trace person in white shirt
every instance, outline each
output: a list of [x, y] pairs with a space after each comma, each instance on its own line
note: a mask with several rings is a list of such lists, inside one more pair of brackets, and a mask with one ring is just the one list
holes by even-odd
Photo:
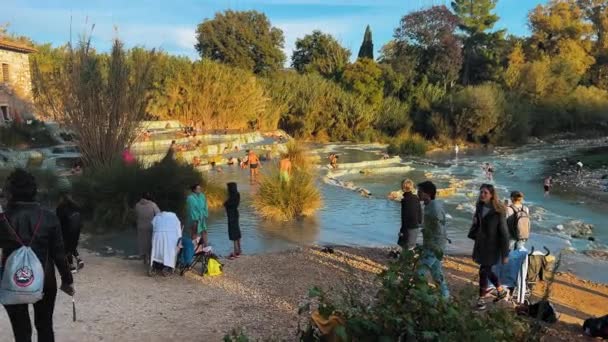
[[577, 168], [577, 175], [580, 175], [582, 171], [584, 165], [583, 164], [579, 159], [576, 164]]
[[[506, 207], [506, 212], [507, 224], [509, 228], [510, 234], [510, 250], [517, 250], [521, 247], [525, 247], [525, 243], [527, 242], [529, 235], [529, 208], [523, 204], [524, 196], [523, 192], [517, 191], [513, 191], [510, 196], [512, 204]], [[527, 232], [519, 232], [525, 236], [519, 238], [516, 233], [518, 223], [516, 217], [516, 213], [521, 212], [519, 211], [523, 211], [525, 217], [527, 218], [528, 230]], [[519, 220], [522, 220], [521, 215]]]

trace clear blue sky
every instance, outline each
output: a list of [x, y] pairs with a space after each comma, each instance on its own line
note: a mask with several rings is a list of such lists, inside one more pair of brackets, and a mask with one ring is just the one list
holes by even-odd
[[[69, 40], [71, 16], [73, 37], [77, 37], [94, 23], [93, 42], [98, 49], [107, 50], [116, 34], [129, 46], [140, 45], [150, 48], [160, 48], [167, 52], [196, 58], [197, 54], [194, 48], [196, 25], [206, 18], [212, 18], [215, 12], [227, 9], [240, 10], [256, 10], [266, 13], [274, 25], [283, 29], [286, 40], [285, 51], [290, 58], [295, 39], [317, 29], [332, 34], [355, 55], [358, 51], [366, 24], [371, 25], [376, 51], [391, 38], [394, 29], [403, 15], [411, 11], [434, 4], [444, 4], [449, 5], [449, 1], [435, 0], [51, 0], [3, 0], [0, 24], [10, 22], [9, 31], [27, 36], [38, 42], [50, 42], [57, 46]], [[521, 35], [528, 33], [526, 21], [528, 12], [539, 3], [545, 3], [547, 0], [499, 0], [496, 12], [501, 18], [496, 28], [506, 28], [510, 34]]]

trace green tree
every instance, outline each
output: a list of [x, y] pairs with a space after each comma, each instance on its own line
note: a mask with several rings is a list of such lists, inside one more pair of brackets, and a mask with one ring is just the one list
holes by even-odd
[[350, 55], [350, 51], [340, 45], [338, 41], [333, 37], [318, 30], [316, 30], [309, 34], [296, 40], [295, 47], [292, 56], [292, 65], [299, 73], [312, 72], [317, 72], [324, 77], [330, 79], [339, 79], [348, 62]]
[[229, 10], [222, 13], [217, 13], [213, 19], [203, 21], [197, 26], [196, 34], [198, 42], [195, 46], [203, 59], [210, 59], [251, 71], [257, 74], [263, 74], [281, 69], [285, 60], [285, 56], [282, 50], [284, 43], [283, 31], [272, 26], [265, 14], [254, 11], [233, 11]]
[[491, 84], [485, 84], [483, 85], [466, 87], [454, 94], [449, 105], [452, 108], [450, 112], [451, 123], [455, 130], [457, 137], [464, 139], [472, 138], [479, 141], [484, 138], [497, 127], [504, 113], [505, 99], [503, 91], [495, 85]]
[[498, 0], [454, 0], [451, 5], [454, 12], [460, 20], [459, 26], [463, 33], [464, 57], [462, 72], [462, 83], [466, 85], [472, 83], [481, 83], [488, 80], [496, 80], [498, 77], [498, 67], [500, 59], [499, 53], [501, 46], [501, 42], [504, 38], [504, 30], [494, 32], [490, 32], [500, 17], [492, 13]]
[[410, 109], [408, 104], [403, 102], [393, 96], [384, 98], [374, 125], [378, 129], [382, 132], [390, 136], [394, 136], [407, 133], [410, 129], [412, 125], [411, 119], [409, 113]]
[[608, 90], [608, 0], [578, 0], [579, 7], [583, 10], [586, 20], [592, 23], [593, 36], [595, 43], [592, 52], [595, 58], [596, 62], [591, 68], [589, 72], [591, 81], [594, 85], [602, 89]]
[[360, 48], [358, 55], [358, 58], [363, 58], [374, 59], [373, 42], [371, 29], [369, 25], [367, 25], [364, 35], [363, 41]]
[[364, 58], [358, 60], [354, 63], [347, 66], [342, 77], [342, 81], [347, 90], [348, 90], [363, 98], [365, 102], [374, 108], [378, 108], [381, 103], [383, 97], [384, 85], [381, 78], [382, 71], [376, 62], [370, 59]]
[[447, 88], [452, 86], [458, 77], [462, 62], [461, 43], [455, 34], [459, 19], [444, 6], [435, 6], [428, 9], [414, 12], [406, 15], [401, 19], [400, 24], [395, 30], [394, 36], [397, 46], [394, 50], [399, 54], [409, 55], [411, 59], [400, 58], [401, 61], [414, 62], [413, 68], [417, 70], [418, 80], [425, 76], [431, 83], [439, 83]]

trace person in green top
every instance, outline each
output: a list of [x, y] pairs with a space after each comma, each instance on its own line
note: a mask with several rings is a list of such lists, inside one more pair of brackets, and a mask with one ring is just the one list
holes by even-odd
[[208, 216], [208, 207], [206, 198], [202, 191], [200, 184], [196, 184], [191, 187], [192, 192], [187, 199], [187, 205], [186, 224], [190, 229], [193, 237], [200, 236], [202, 240], [203, 247], [207, 247], [208, 243], [206, 220]]
[[424, 276], [428, 270], [431, 274], [433, 279], [439, 286], [442, 296], [447, 300], [450, 296], [448, 287], [442, 269], [442, 261], [447, 240], [446, 227], [446, 214], [442, 202], [435, 199], [437, 191], [435, 186], [431, 181], [426, 181], [418, 184], [418, 196], [424, 202], [423, 219], [423, 242], [419, 266], [420, 264], [419, 273]]

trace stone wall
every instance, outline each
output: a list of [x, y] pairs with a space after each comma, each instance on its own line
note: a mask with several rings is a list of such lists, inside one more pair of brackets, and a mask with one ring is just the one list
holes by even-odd
[[[31, 98], [31, 90], [32, 92], [29, 58], [29, 54], [0, 49], [0, 74], [2, 73], [1, 64], [9, 64], [9, 85], [15, 92], [17, 94], [27, 99]], [[3, 77], [0, 76], [0, 82], [3, 82]]]

